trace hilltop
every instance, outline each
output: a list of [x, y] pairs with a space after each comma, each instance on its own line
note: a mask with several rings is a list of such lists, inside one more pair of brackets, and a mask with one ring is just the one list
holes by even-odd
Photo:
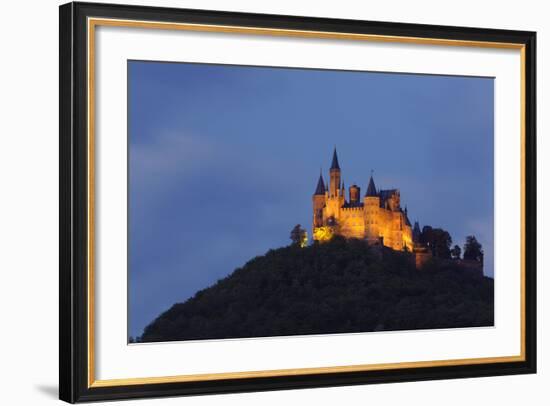
[[140, 341], [145, 342], [202, 339], [338, 333], [488, 326], [493, 326], [493, 279], [469, 272], [458, 262], [434, 258], [420, 270], [416, 270], [411, 254], [379, 246], [370, 246], [362, 240], [335, 238], [329, 242], [306, 247], [290, 246], [268, 251], [265, 255], [256, 257], [210, 287], [200, 291], [187, 301], [175, 304], [146, 327]]

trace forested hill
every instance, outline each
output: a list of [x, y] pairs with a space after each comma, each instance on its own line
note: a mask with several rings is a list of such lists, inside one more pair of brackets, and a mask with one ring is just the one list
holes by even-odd
[[447, 328], [493, 325], [493, 279], [471, 275], [456, 262], [433, 260], [420, 270], [415, 269], [411, 255], [379, 247], [368, 247], [364, 241], [335, 238], [332, 242], [302, 248], [291, 246], [269, 251], [264, 255], [255, 258], [212, 286], [197, 293], [184, 303], [175, 304], [145, 328], [141, 342], [202, 339], [380, 331], [387, 330]]

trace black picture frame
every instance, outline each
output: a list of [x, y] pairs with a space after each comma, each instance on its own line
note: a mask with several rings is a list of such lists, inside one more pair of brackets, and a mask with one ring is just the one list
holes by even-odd
[[[456, 378], [536, 373], [536, 90], [536, 33], [532, 32], [333, 19], [136, 6], [84, 3], [77, 2], [59, 6], [60, 20], [59, 48], [60, 52], [59, 91], [60, 156], [59, 165], [60, 196], [59, 309], [60, 324], [59, 359], [59, 399], [72, 403], [76, 402], [136, 398], [257, 391]], [[364, 371], [214, 380], [208, 381], [157, 383], [94, 387], [89, 384], [88, 280], [86, 276], [88, 263], [88, 232], [87, 213], [89, 202], [87, 170], [87, 127], [88, 123], [87, 92], [87, 21], [89, 17], [253, 27], [421, 38], [520, 44], [525, 52], [524, 114], [525, 182], [524, 211], [525, 247], [524, 264], [524, 309], [525, 358], [520, 361], [461, 365], [435, 366]]]

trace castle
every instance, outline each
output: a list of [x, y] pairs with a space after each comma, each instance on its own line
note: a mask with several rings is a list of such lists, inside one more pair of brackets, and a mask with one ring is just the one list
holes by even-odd
[[347, 199], [344, 183], [342, 179], [336, 149], [335, 147], [330, 170], [330, 182], [326, 185], [321, 172], [313, 198], [313, 239], [317, 241], [327, 241], [334, 235], [339, 235], [349, 238], [365, 239], [371, 244], [380, 244], [396, 250], [403, 250], [412, 251], [415, 247], [412, 235], [420, 232], [418, 224], [415, 224], [414, 233], [407, 215], [407, 209], [401, 209], [400, 194], [399, 189], [377, 190], [373, 178], [372, 173], [363, 199], [362, 200], [360, 187], [354, 184], [349, 187]]

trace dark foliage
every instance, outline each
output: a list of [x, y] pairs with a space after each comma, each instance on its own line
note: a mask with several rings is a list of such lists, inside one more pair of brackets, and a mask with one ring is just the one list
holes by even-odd
[[475, 236], [466, 236], [466, 242], [464, 246], [464, 256], [463, 256], [465, 260], [471, 260], [481, 262], [483, 262], [483, 257], [484, 253], [482, 249], [482, 245], [478, 242]]
[[329, 243], [317, 244], [304, 248], [293, 246], [272, 250], [252, 260], [212, 286], [196, 293], [194, 297], [183, 303], [176, 304], [150, 324], [139, 339], [143, 342], [200, 339], [227, 338], [397, 330], [493, 326], [493, 279], [467, 272], [455, 261], [435, 258], [421, 270], [415, 269], [411, 254], [398, 252], [381, 247], [368, 247], [364, 241], [335, 238]]
[[430, 226], [424, 226], [420, 238], [422, 243], [424, 243], [431, 251], [433, 256], [446, 259], [451, 258], [451, 252], [450, 248], [452, 243], [452, 239], [450, 235], [447, 231], [440, 228], [433, 228]]
[[461, 254], [461, 250], [460, 246], [456, 245], [452, 248], [450, 252], [451, 256], [451, 258], [456, 260], [460, 259]]
[[305, 240], [306, 243], [307, 241], [307, 237], [306, 230], [302, 228], [300, 224], [298, 224], [291, 230], [290, 234], [290, 238], [292, 242], [292, 244], [290, 245], [301, 246]]

